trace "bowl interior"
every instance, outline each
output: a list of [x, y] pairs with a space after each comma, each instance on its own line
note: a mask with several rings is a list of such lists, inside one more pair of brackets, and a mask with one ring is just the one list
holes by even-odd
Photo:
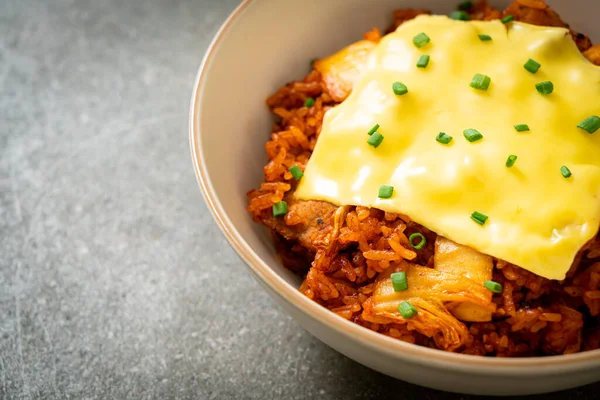
[[[384, 29], [391, 21], [392, 10], [404, 7], [416, 7], [430, 9], [437, 13], [449, 13], [457, 2], [444, 0], [382, 0], [368, 5], [362, 0], [329, 0], [325, 2], [314, 2], [279, 0], [259, 0], [246, 3], [218, 38], [206, 63], [197, 100], [198, 111], [193, 122], [199, 135], [200, 162], [204, 163], [208, 178], [207, 184], [211, 186], [224, 213], [242, 238], [264, 262], [289, 283], [298, 286], [299, 278], [281, 266], [274, 252], [269, 231], [253, 222], [245, 209], [247, 205], [246, 192], [258, 186], [263, 178], [262, 169], [266, 162], [264, 145], [267, 140], [273, 120], [265, 105], [265, 99], [286, 82], [302, 78], [309, 70], [309, 59], [325, 56], [362, 37], [363, 33], [374, 27]], [[600, 39], [600, 28], [589, 15], [598, 15], [599, 4], [593, 1], [577, 0], [557, 0], [549, 1], [571, 25], [596, 39]], [[509, 2], [498, 0], [489, 2], [502, 8]]]

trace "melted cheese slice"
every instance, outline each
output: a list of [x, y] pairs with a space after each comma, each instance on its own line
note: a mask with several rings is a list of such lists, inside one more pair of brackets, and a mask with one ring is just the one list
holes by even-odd
[[[600, 68], [591, 64], [581, 55], [565, 29], [540, 27], [516, 23], [454, 21], [442, 16], [422, 16], [405, 24], [382, 40], [369, 56], [365, 70], [344, 102], [326, 113], [319, 139], [296, 193], [296, 198], [324, 200], [335, 204], [368, 206], [408, 215], [415, 221], [452, 240], [517, 265], [546, 278], [563, 279], [579, 249], [597, 233], [600, 217], [600, 131], [590, 134], [576, 127], [585, 118], [600, 114]], [[491, 85], [487, 91], [474, 90], [469, 84], [476, 73], [491, 76]], [[376, 123], [385, 139], [378, 148], [369, 147], [367, 131]], [[549, 95], [539, 94], [534, 86], [541, 81], [553, 81], [555, 91]], [[477, 129], [485, 138], [471, 144], [462, 135], [466, 128]], [[432, 40], [419, 50], [412, 42], [412, 37], [424, 31]], [[395, 186], [392, 199], [378, 199], [380, 185]], [[469, 217], [475, 210], [490, 216], [484, 226], [477, 225]], [[396, 97], [391, 89], [394, 81], [404, 82], [410, 92]], [[542, 65], [534, 75], [522, 67], [530, 57]], [[421, 54], [430, 54], [431, 61], [425, 70], [415, 67]], [[440, 144], [434, 139], [440, 131], [454, 137], [449, 145]], [[511, 169], [505, 163], [511, 153], [519, 157]], [[528, 124], [531, 131], [518, 133], [514, 124]], [[560, 170], [565, 164], [573, 175], [564, 179]], [[480, 41], [478, 34], [489, 34], [493, 41]]]

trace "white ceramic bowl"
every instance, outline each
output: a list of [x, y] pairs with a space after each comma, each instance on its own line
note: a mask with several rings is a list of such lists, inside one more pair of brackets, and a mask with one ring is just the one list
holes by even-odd
[[[373, 26], [384, 28], [390, 23], [392, 10], [404, 7], [427, 8], [439, 13], [448, 13], [457, 3], [453, 0], [247, 0], [240, 5], [223, 25], [209, 49], [199, 72], [192, 97], [190, 120], [190, 145], [196, 174], [207, 203], [221, 229], [233, 247], [248, 266], [252, 275], [278, 303], [307, 330], [334, 349], [359, 362], [381, 372], [406, 381], [438, 389], [463, 393], [501, 395], [542, 393], [569, 388], [600, 380], [600, 350], [565, 356], [512, 359], [478, 357], [443, 352], [410, 344], [384, 336], [342, 319], [296, 291], [301, 279], [280, 265], [269, 235], [265, 228], [253, 222], [245, 209], [247, 205], [246, 192], [260, 184], [266, 159], [264, 148], [273, 120], [265, 104], [266, 97], [287, 82], [302, 78], [309, 70], [309, 59], [323, 57], [358, 39]], [[575, 28], [600, 42], [600, 26], [596, 22], [600, 7], [598, 0], [549, 0], [550, 4]], [[501, 7], [509, 2], [499, 0], [491, 3]]]

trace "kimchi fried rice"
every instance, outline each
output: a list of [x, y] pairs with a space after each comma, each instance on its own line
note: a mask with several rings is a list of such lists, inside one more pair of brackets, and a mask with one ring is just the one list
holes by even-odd
[[[248, 193], [248, 210], [256, 221], [271, 229], [277, 248], [284, 265], [304, 278], [299, 290], [306, 296], [340, 316], [364, 327], [399, 340], [442, 350], [474, 355], [509, 357], [567, 354], [600, 348], [600, 236], [596, 237], [579, 252], [565, 280], [558, 281], [546, 279], [499, 259], [493, 259], [493, 281], [502, 284], [502, 293], [494, 293], [491, 301], [495, 306], [491, 322], [464, 322], [435, 310], [441, 303], [423, 299], [422, 309], [430, 310], [417, 319], [404, 319], [401, 315], [373, 313], [376, 283], [394, 272], [423, 268], [432, 272], [437, 235], [404, 215], [358, 206], [338, 206], [322, 201], [301, 201], [292, 197], [297, 184], [289, 169], [295, 165], [303, 171], [318, 140], [324, 114], [347, 96], [351, 89], [332, 84], [313, 63], [312, 71], [301, 80], [286, 84], [267, 100], [267, 105], [277, 118], [265, 148], [269, 160], [264, 169], [265, 182]], [[503, 11], [490, 8], [483, 0], [467, 10], [472, 20], [490, 20], [513, 14], [515, 20], [542, 26], [569, 27], [542, 0], [517, 0]], [[600, 65], [600, 46], [593, 46], [587, 37], [571, 30], [572, 36], [581, 52], [593, 63]], [[395, 10], [389, 32], [420, 14], [429, 14], [427, 10]], [[420, 232], [426, 239], [426, 246], [416, 251], [409, 241], [409, 235]], [[289, 205], [285, 217], [273, 217], [272, 206], [283, 200]], [[381, 39], [380, 31], [374, 29], [364, 35], [365, 40], [376, 43]]]

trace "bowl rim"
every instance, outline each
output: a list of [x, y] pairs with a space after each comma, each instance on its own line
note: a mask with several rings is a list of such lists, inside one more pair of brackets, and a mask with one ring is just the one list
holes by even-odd
[[190, 105], [189, 124], [189, 141], [192, 161], [197, 181], [207, 205], [214, 219], [229, 243], [244, 262], [252, 274], [296, 309], [352, 341], [359, 341], [366, 346], [398, 359], [405, 359], [418, 364], [435, 366], [484, 375], [488, 374], [534, 376], [550, 374], [562, 374], [572, 371], [579, 371], [587, 367], [600, 365], [600, 349], [572, 354], [537, 357], [511, 358], [486, 357], [446, 352], [417, 345], [391, 338], [344, 319], [306, 297], [272, 270], [252, 249], [244, 240], [226, 214], [214, 190], [202, 155], [204, 151], [199, 140], [201, 133], [199, 124], [195, 124], [203, 102], [202, 93], [207, 76], [206, 71], [222, 39], [232, 26], [249, 6], [260, 0], [242, 0], [223, 23], [212, 40], [201, 62], [195, 81]]

